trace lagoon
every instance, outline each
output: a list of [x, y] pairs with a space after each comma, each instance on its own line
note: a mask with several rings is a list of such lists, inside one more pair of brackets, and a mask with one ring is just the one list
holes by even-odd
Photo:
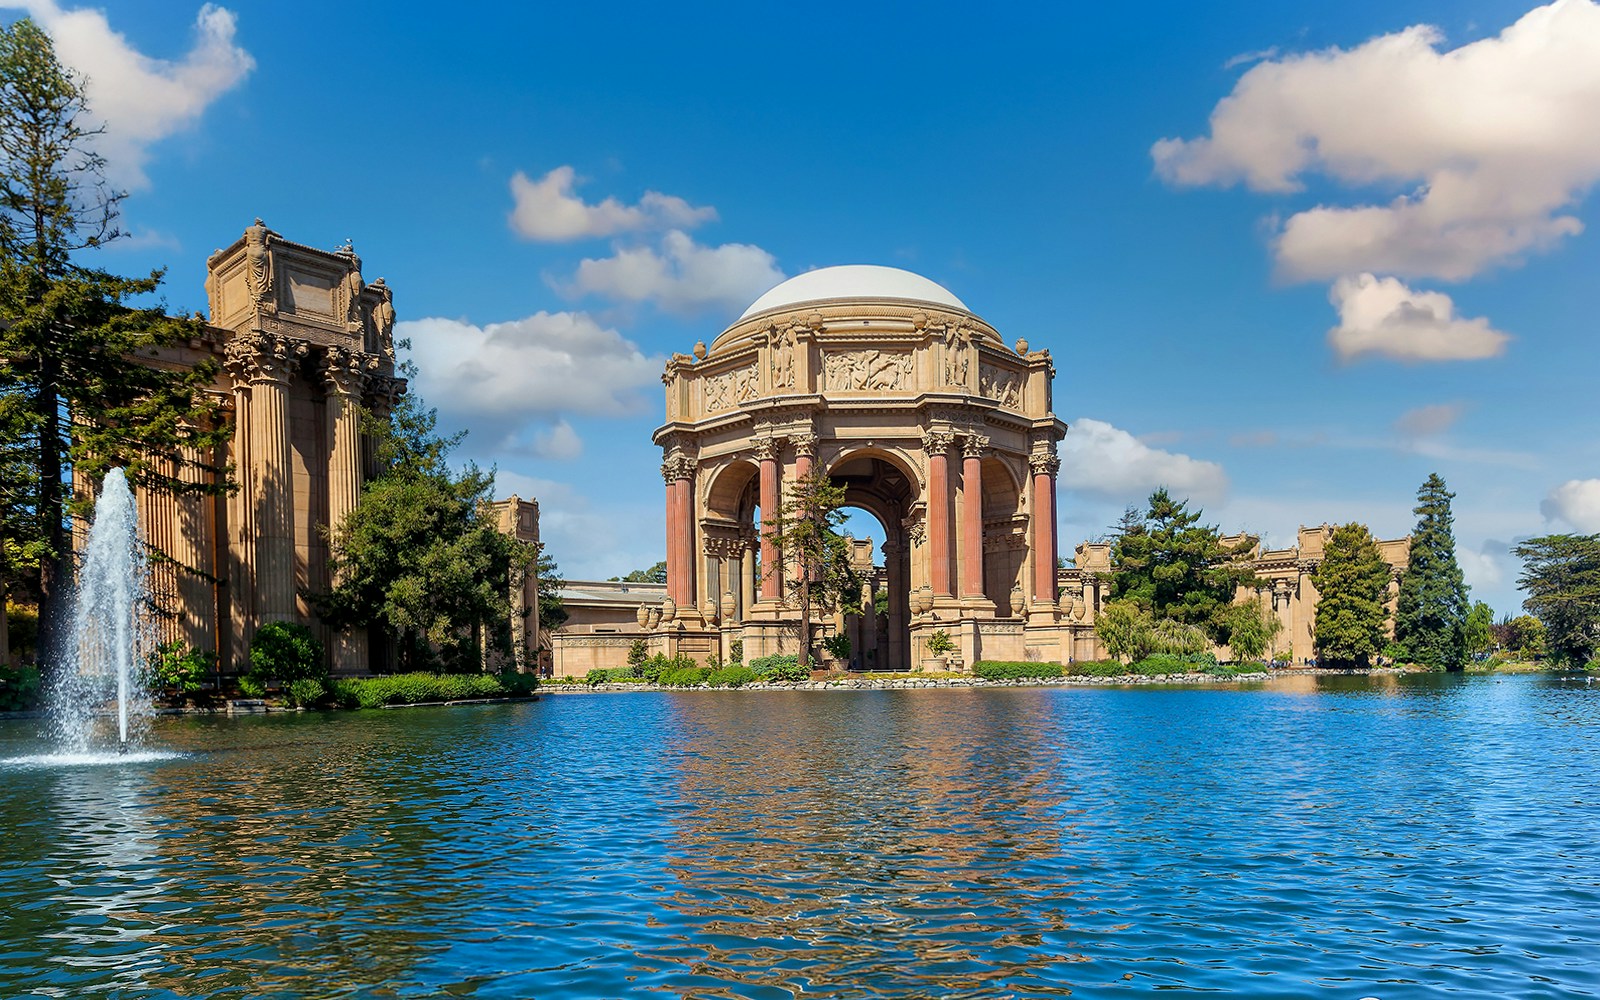
[[1596, 996], [1600, 982], [1600, 686], [1577, 676], [1287, 677], [1241, 685], [826, 692], [668, 692], [548, 697], [536, 703], [261, 717], [158, 719], [149, 743], [173, 756], [98, 766], [36, 766], [39, 722], [0, 722], [0, 834], [7, 851], [0, 888], [0, 996], [600, 998], [641, 993], [701, 997], [1094, 997], [1168, 990], [1268, 997]]

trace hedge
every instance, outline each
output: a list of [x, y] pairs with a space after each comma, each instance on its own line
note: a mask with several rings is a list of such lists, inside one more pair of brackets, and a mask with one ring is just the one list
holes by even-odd
[[388, 705], [520, 696], [530, 693], [538, 685], [534, 675], [510, 673], [498, 676], [487, 674], [433, 674], [420, 672], [351, 679], [333, 679], [329, 693], [334, 704], [346, 708], [376, 708]]
[[1060, 663], [1050, 662], [997, 661], [979, 660], [973, 664], [973, 673], [980, 678], [987, 680], [1008, 680], [1059, 678], [1065, 675], [1065, 669]]

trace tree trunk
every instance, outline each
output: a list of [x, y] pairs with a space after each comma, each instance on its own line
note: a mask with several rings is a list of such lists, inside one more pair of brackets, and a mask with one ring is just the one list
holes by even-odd
[[69, 579], [70, 543], [65, 529], [64, 476], [60, 449], [61, 431], [59, 401], [55, 386], [59, 377], [57, 360], [46, 351], [41, 359], [40, 384], [36, 405], [43, 419], [39, 434], [39, 512], [44, 522], [48, 550], [39, 564], [40, 616], [37, 654], [39, 662], [53, 666], [59, 662], [67, 626], [66, 584]]

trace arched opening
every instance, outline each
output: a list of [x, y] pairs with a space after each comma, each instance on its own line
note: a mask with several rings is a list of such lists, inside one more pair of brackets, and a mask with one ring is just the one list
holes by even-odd
[[910, 670], [910, 612], [911, 548], [907, 524], [920, 491], [917, 479], [900, 457], [878, 449], [866, 449], [841, 455], [828, 469], [832, 482], [845, 488], [845, 505], [852, 512], [844, 527], [863, 541], [859, 554], [857, 572], [870, 582], [861, 602], [863, 613], [844, 621], [845, 628], [852, 631], [852, 664], [860, 669]]

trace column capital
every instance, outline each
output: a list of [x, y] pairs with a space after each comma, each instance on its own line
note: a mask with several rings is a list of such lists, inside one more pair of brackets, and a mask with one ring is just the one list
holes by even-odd
[[253, 331], [230, 340], [225, 349], [226, 367], [237, 380], [246, 381], [251, 385], [266, 384], [286, 385], [308, 351], [306, 343], [274, 334]]
[[325, 387], [330, 395], [361, 397], [368, 379], [376, 374], [380, 366], [380, 359], [377, 355], [341, 347], [330, 347], [323, 353], [321, 373]]
[[795, 451], [796, 455], [811, 458], [815, 457], [819, 437], [813, 433], [798, 433], [789, 435], [789, 440]]
[[930, 455], [945, 455], [954, 444], [955, 435], [952, 431], [937, 430], [924, 433], [922, 440], [924, 450]]
[[752, 446], [755, 456], [760, 461], [777, 460], [779, 452], [778, 442], [775, 438], [766, 437], [753, 439]]
[[661, 466], [661, 470], [664, 481], [669, 485], [679, 480], [691, 480], [698, 465], [697, 459], [687, 456], [680, 452], [674, 451], [665, 458]]
[[962, 451], [964, 458], [980, 458], [986, 455], [990, 446], [990, 440], [986, 435], [968, 434], [963, 437]]
[[1041, 453], [1032, 455], [1028, 459], [1030, 468], [1034, 474], [1045, 474], [1053, 476], [1059, 472], [1061, 463], [1059, 457], [1054, 454], [1047, 454]]
[[365, 379], [366, 400], [375, 413], [380, 416], [386, 415], [406, 389], [406, 380], [395, 376], [374, 374]]

